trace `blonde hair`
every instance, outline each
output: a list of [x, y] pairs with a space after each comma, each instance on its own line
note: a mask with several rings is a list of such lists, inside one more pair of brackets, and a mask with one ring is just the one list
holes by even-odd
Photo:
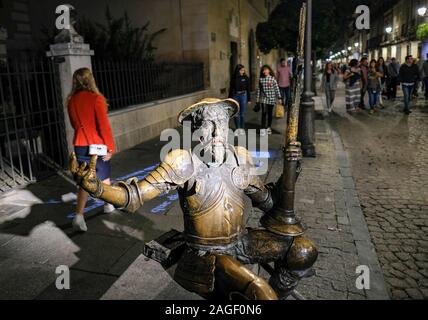
[[103, 94], [100, 92], [96, 84], [94, 76], [89, 68], [84, 67], [76, 70], [73, 75], [72, 84], [72, 88], [70, 93], [67, 98], [67, 107], [71, 98], [77, 93], [81, 91], [88, 91], [99, 95], [103, 97], [107, 108], [108, 106], [107, 101]]

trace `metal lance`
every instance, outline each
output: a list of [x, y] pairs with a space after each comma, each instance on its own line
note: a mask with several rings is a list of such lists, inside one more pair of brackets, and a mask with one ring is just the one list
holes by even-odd
[[304, 49], [306, 10], [306, 4], [304, 3], [300, 12], [300, 21], [298, 47], [298, 64], [297, 71], [298, 75], [293, 84], [293, 102], [288, 113], [287, 122], [287, 126], [285, 134], [284, 163], [283, 175], [281, 179], [281, 189], [280, 200], [276, 209], [272, 212], [262, 217], [261, 224], [267, 229], [277, 234], [295, 237], [302, 235], [306, 229], [297, 215], [294, 208], [295, 196], [295, 186], [300, 170], [299, 162], [302, 157], [301, 144], [297, 141], [299, 114], [300, 94], [302, 90], [302, 67], [301, 63]]

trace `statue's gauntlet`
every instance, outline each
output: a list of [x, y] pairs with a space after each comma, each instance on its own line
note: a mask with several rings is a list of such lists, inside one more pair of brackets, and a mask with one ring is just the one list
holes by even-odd
[[116, 185], [116, 186], [124, 189], [125, 191], [125, 202], [123, 205], [122, 209], [130, 212], [134, 212], [140, 208], [143, 204], [144, 203], [140, 188], [138, 184], [138, 179], [134, 177], [134, 178], [129, 179], [126, 181], [119, 181]]
[[100, 179], [96, 179], [95, 182], [96, 187], [95, 191], [91, 192], [89, 192], [91, 196], [91, 197], [96, 198], [101, 198], [101, 195], [102, 197], [104, 191], [104, 187], [103, 183]]
[[140, 189], [137, 178], [132, 178], [125, 181], [120, 181], [113, 185], [106, 185], [99, 179], [90, 182], [92, 186], [90, 190], [85, 188], [93, 198], [100, 199], [112, 204], [117, 208], [131, 212], [135, 212], [138, 208], [142, 206], [143, 202]]

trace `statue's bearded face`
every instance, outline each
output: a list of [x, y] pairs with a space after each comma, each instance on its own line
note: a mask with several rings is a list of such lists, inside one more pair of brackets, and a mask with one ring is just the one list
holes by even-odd
[[202, 158], [204, 162], [212, 166], [219, 166], [224, 162], [228, 143], [229, 123], [229, 116], [228, 112], [225, 108], [217, 106], [208, 106], [196, 113], [194, 119], [194, 129], [199, 137]]

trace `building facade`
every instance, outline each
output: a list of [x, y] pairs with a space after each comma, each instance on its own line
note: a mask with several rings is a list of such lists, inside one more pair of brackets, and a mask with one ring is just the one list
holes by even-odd
[[[268, 55], [261, 54], [257, 47], [255, 36], [257, 24], [267, 20], [270, 13], [280, 0], [129, 0], [125, 1], [117, 0], [72, 0], [67, 2], [74, 6], [78, 14], [99, 23], [105, 24], [105, 12], [108, 5], [113, 16], [120, 17], [126, 11], [133, 24], [141, 26], [149, 21], [149, 33], [165, 28], [167, 30], [154, 40], [154, 45], [157, 49], [155, 55], [157, 61], [184, 62], [203, 62], [205, 69], [206, 88], [211, 88], [217, 96], [226, 96], [229, 85], [230, 72], [237, 63], [243, 63], [252, 79], [252, 84], [256, 83], [260, 66], [266, 63], [271, 65], [275, 69], [279, 57], [275, 49]], [[2, 46], [4, 36], [0, 35], [0, 55], [7, 50], [14, 56], [24, 54], [32, 49], [39, 49], [46, 38], [46, 30], [53, 30], [55, 23], [55, 8], [65, 2], [57, 0], [33, 1], [29, 0], [0, 0], [0, 9], [1, 25], [5, 31], [9, 35]]]
[[428, 0], [386, 0], [370, 7], [370, 30], [356, 30], [354, 24], [348, 36], [348, 40], [345, 46], [349, 56], [359, 58], [365, 54], [370, 59], [377, 59], [382, 56], [384, 59], [395, 57], [400, 63], [404, 63], [406, 55], [411, 55], [419, 59], [425, 59], [428, 52], [428, 46], [425, 40], [417, 39], [416, 32], [420, 25], [428, 22], [428, 17], [418, 15], [418, 9], [428, 6]]

